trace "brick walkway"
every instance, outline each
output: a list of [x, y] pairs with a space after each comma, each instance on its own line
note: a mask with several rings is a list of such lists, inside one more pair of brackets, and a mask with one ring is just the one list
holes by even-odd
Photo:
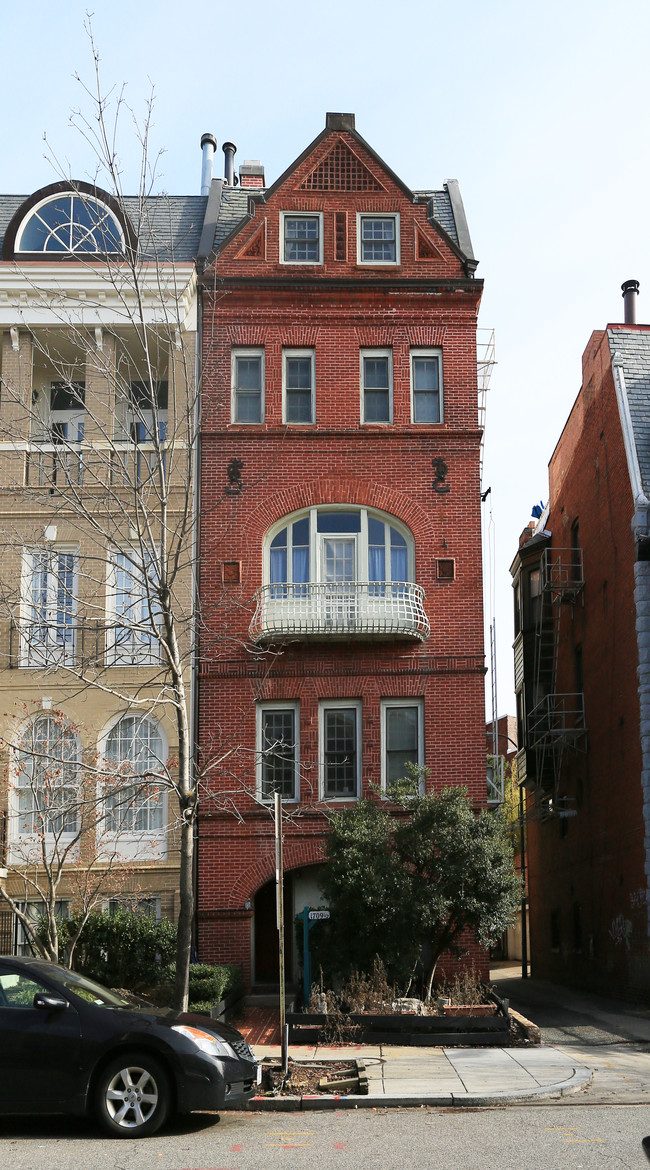
[[250, 1045], [280, 1045], [279, 1008], [275, 1008], [256, 1006], [248, 1006], [243, 1009], [243, 1014], [233, 1023]]

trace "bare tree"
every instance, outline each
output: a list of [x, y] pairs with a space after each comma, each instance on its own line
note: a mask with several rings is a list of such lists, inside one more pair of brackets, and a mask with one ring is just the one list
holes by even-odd
[[[194, 834], [201, 780], [193, 751], [193, 693], [198, 615], [195, 582], [197, 545], [196, 462], [200, 418], [195, 268], [173, 198], [154, 195], [158, 159], [150, 156], [151, 101], [141, 125], [134, 120], [142, 155], [137, 195], [126, 196], [117, 145], [122, 120], [131, 115], [122, 92], [103, 94], [98, 54], [89, 28], [94, 64], [94, 88], [83, 88], [91, 112], [72, 115], [92, 155], [90, 182], [73, 181], [61, 171], [53, 197], [20, 226], [9, 284], [16, 316], [3, 345], [1, 442], [5, 507], [0, 518], [5, 556], [0, 569], [0, 599], [10, 626], [6, 666], [32, 667], [70, 700], [120, 715], [125, 757], [99, 760], [88, 770], [95, 797], [81, 784], [82, 809], [70, 834], [76, 797], [64, 779], [69, 764], [53, 757], [54, 776], [43, 766], [42, 745], [10, 744], [31, 762], [31, 810], [38, 846], [40, 876], [24, 879], [47, 905], [47, 953], [57, 955], [55, 904], [63, 869], [81, 848], [94, 856], [98, 888], [107, 876], [104, 858], [107, 819], [127, 821], [145, 804], [157, 817], [163, 795], [169, 794], [178, 809], [175, 827], [180, 860], [176, 1002], [186, 1007], [194, 904], [193, 881]], [[221, 765], [236, 748], [226, 741], [201, 764], [203, 773]], [[23, 264], [22, 253], [49, 261], [51, 250], [60, 264]], [[136, 759], [141, 749], [150, 754], [144, 772]], [[14, 837], [27, 836], [18, 811]], [[29, 933], [29, 925], [15, 898], [12, 905]], [[152, 726], [168, 729], [152, 745]], [[34, 865], [34, 841], [23, 871]]]

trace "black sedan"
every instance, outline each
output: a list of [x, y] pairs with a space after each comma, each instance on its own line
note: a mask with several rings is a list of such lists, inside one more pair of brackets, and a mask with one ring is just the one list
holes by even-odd
[[0, 957], [0, 1114], [64, 1113], [77, 1114], [93, 1113], [112, 1136], [136, 1137], [154, 1134], [172, 1111], [181, 1113], [241, 1106], [255, 1094], [259, 1066], [251, 1049], [237, 1030], [204, 1017], [150, 1006], [135, 1006], [123, 997], [66, 968], [34, 958]]

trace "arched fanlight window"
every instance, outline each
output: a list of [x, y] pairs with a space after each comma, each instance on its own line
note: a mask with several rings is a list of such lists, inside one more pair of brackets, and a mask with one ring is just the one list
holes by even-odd
[[342, 508], [313, 508], [306, 512], [297, 514], [289, 521], [271, 530], [267, 543], [265, 562], [265, 579], [270, 584], [295, 584], [349, 582], [387, 583], [408, 582], [414, 580], [414, 544], [412, 536], [404, 526], [390, 516], [363, 508]]
[[107, 206], [91, 196], [68, 191], [49, 196], [34, 207], [17, 232], [15, 249], [17, 253], [115, 253], [124, 251], [124, 239], [122, 230], [115, 215]]
[[18, 835], [37, 836], [75, 834], [79, 821], [80, 743], [76, 731], [56, 713], [40, 715], [29, 723], [23, 732], [17, 752], [17, 769], [14, 786], [17, 795]]
[[108, 770], [106, 808], [106, 828], [108, 832], [123, 833], [143, 833], [159, 831], [163, 827], [164, 793], [161, 781], [166, 761], [166, 753], [160, 728], [154, 720], [140, 716], [125, 716], [112, 727], [106, 738], [105, 756]]

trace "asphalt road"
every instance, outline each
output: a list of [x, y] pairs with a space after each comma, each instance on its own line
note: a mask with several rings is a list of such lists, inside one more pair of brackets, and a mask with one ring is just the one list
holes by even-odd
[[0, 1122], [0, 1165], [14, 1170], [208, 1170], [282, 1170], [289, 1165], [296, 1170], [411, 1170], [415, 1167], [450, 1170], [498, 1170], [615, 1170], [650, 1166], [642, 1150], [641, 1139], [650, 1132], [650, 1110], [645, 1106], [547, 1105], [542, 1103], [498, 1109], [458, 1110], [368, 1110], [299, 1114], [260, 1114], [224, 1113], [219, 1120], [195, 1117], [175, 1125], [152, 1138], [136, 1141], [103, 1139], [88, 1122], [53, 1120]]

